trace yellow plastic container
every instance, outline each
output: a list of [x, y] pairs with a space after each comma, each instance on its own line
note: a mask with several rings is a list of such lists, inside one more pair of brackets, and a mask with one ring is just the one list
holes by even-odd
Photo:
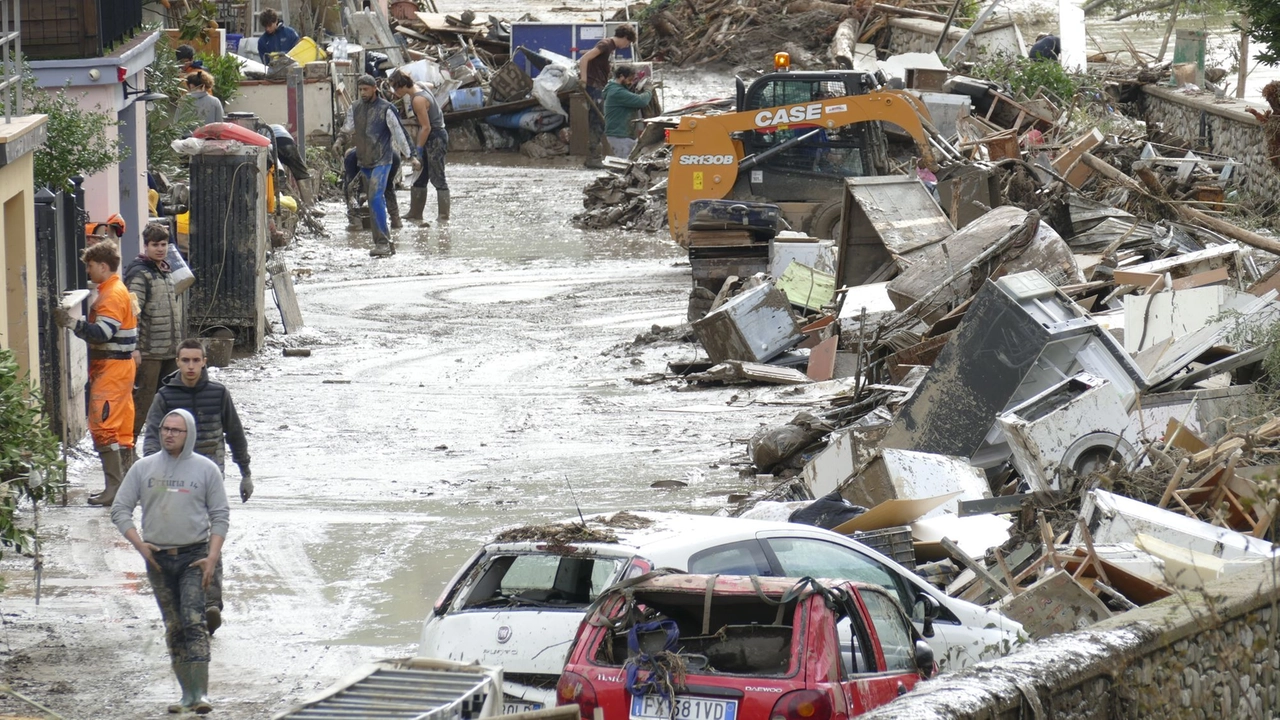
[[326, 59], [327, 55], [323, 50], [319, 48], [315, 41], [309, 37], [302, 37], [292, 49], [288, 51], [287, 55], [301, 65]]
[[189, 211], [176, 215], [177, 236], [176, 241], [180, 250], [185, 253], [189, 253], [189, 232], [190, 218]]

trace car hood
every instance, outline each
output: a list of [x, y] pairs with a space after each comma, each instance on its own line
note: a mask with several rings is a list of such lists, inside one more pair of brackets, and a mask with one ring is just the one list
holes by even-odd
[[564, 665], [568, 651], [583, 616], [583, 610], [527, 610], [465, 611], [434, 617], [425, 624], [419, 650], [419, 656], [502, 666], [505, 673], [559, 675]]

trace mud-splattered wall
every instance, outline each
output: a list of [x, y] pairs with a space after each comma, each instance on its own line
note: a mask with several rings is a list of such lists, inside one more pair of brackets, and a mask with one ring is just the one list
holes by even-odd
[[862, 716], [866, 720], [951, 718], [955, 719], [1042, 720], [1156, 720], [1272, 717], [1280, 702], [1280, 648], [1276, 636], [1280, 620], [1280, 562], [1262, 564], [1207, 587], [1205, 594], [1182, 594], [1114, 617], [1085, 630], [1048, 638], [1000, 660], [988, 662], [924, 683], [911, 693], [882, 708]]
[[1187, 141], [1195, 148], [1204, 148], [1213, 153], [1231, 157], [1243, 164], [1234, 171], [1240, 172], [1240, 186], [1246, 194], [1272, 200], [1280, 196], [1280, 173], [1267, 159], [1267, 144], [1260, 123], [1244, 110], [1246, 103], [1228, 99], [1216, 100], [1212, 93], [1188, 94], [1172, 88], [1150, 85], [1144, 88], [1142, 106], [1145, 120], [1150, 125], [1159, 124], [1160, 128]]

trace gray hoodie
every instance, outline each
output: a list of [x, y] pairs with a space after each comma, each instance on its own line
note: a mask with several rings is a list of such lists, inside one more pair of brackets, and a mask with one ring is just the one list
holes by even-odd
[[229, 525], [229, 506], [223, 485], [222, 473], [212, 461], [193, 452], [197, 434], [195, 420], [189, 412], [179, 409], [168, 413], [166, 417], [176, 415], [182, 418], [187, 428], [185, 444], [177, 459], [164, 450], [138, 460], [127, 473], [112, 505], [110, 517], [122, 534], [135, 527], [133, 520], [134, 509], [140, 502], [142, 506], [142, 537], [145, 542], [164, 548], [180, 547], [207, 541], [212, 533], [226, 538]]

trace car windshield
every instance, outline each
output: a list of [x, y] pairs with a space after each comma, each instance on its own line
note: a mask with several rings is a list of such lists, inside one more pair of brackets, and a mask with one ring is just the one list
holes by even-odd
[[705, 675], [787, 676], [791, 668], [796, 601], [780, 606], [753, 595], [713, 595], [709, 607], [704, 593], [641, 591], [634, 594], [635, 613], [621, 619], [617, 627], [603, 634], [601, 643], [595, 652], [595, 661], [603, 665], [622, 666], [629, 662], [645, 663], [669, 653], [679, 656], [680, 665], [688, 674]]
[[582, 608], [589, 604], [607, 587], [614, 582], [626, 562], [625, 558], [596, 556], [587, 554], [512, 553], [494, 555], [485, 560], [460, 598], [459, 609], [502, 608], [523, 606], [557, 608]]

